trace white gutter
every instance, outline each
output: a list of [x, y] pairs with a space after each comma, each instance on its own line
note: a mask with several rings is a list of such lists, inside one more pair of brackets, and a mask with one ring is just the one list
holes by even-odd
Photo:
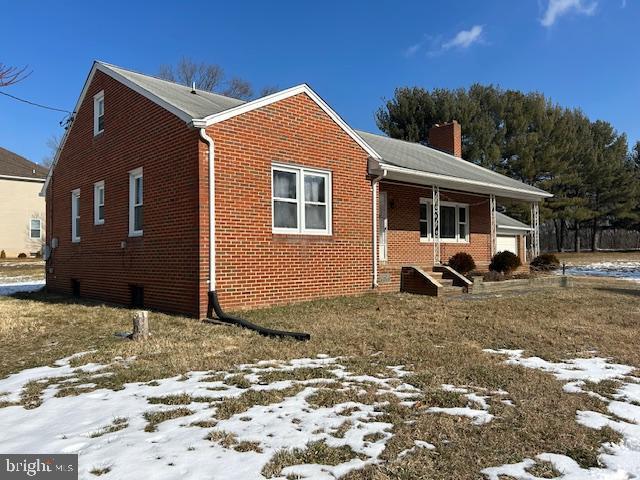
[[372, 179], [371, 183], [372, 195], [372, 263], [373, 277], [372, 284], [373, 288], [378, 288], [378, 241], [378, 229], [377, 220], [378, 214], [377, 209], [378, 201], [377, 203], [376, 187], [379, 182], [387, 175], [387, 171], [384, 169], [380, 175]]
[[200, 136], [208, 145], [208, 171], [209, 193], [209, 283], [209, 291], [212, 292], [216, 290], [216, 268], [215, 255], [216, 251], [215, 244], [215, 165], [215, 147], [213, 139], [207, 135], [205, 127], [199, 129]]
[[29, 181], [34, 182], [43, 183], [47, 180], [45, 178], [25, 177], [21, 176], [5, 175], [0, 175], [0, 179], [18, 180], [23, 181]]

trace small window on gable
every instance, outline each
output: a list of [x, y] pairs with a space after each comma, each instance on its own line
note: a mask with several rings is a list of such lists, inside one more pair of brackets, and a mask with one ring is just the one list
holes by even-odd
[[72, 200], [71, 211], [71, 216], [72, 242], [80, 242], [80, 189], [75, 189], [77, 190], [72, 191], [71, 200]]
[[31, 219], [30, 222], [30, 239], [35, 240], [40, 240], [41, 238], [41, 220], [39, 219]]
[[129, 235], [130, 237], [143, 235], [143, 168], [139, 168], [129, 172]]
[[94, 183], [94, 225], [100, 225], [104, 224], [104, 212], [105, 194], [105, 190], [104, 181]]
[[99, 134], [104, 131], [104, 90], [94, 96], [94, 136]]

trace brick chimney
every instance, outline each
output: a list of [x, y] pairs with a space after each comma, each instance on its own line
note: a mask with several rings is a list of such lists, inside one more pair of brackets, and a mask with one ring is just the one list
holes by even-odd
[[461, 131], [461, 126], [455, 119], [451, 122], [443, 124], [436, 124], [428, 131], [428, 142], [431, 147], [445, 152], [460, 158], [462, 158]]

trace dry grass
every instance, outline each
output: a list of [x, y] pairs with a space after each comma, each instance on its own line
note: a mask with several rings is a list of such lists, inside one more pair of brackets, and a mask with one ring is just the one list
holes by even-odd
[[[275, 359], [281, 360], [314, 356], [319, 353], [350, 357], [342, 362], [353, 372], [373, 375], [387, 371], [386, 366], [402, 364], [415, 373], [405, 379], [423, 390], [422, 405], [460, 406], [461, 398], [441, 390], [441, 383], [507, 390], [516, 407], [492, 402], [493, 422], [478, 428], [465, 419], [443, 415], [430, 415], [390, 402], [379, 419], [393, 423], [393, 435], [381, 457], [387, 462], [347, 475], [349, 479], [429, 478], [434, 479], [478, 479], [481, 468], [519, 461], [544, 452], [567, 454], [583, 465], [595, 465], [600, 444], [618, 437], [609, 430], [597, 431], [576, 424], [576, 410], [603, 410], [603, 403], [589, 396], [563, 393], [562, 384], [546, 373], [504, 365], [503, 358], [482, 353], [483, 348], [525, 348], [528, 354], [554, 360], [586, 355], [591, 349], [622, 363], [640, 366], [640, 286], [622, 281], [595, 279], [575, 281], [580, 288], [566, 290], [541, 290], [522, 295], [477, 299], [443, 299], [397, 294], [342, 298], [244, 313], [248, 319], [273, 327], [310, 332], [313, 340], [306, 343], [265, 338], [234, 327], [205, 324], [182, 317], [152, 313], [150, 319], [153, 338], [140, 343], [114, 337], [114, 332], [130, 330], [131, 312], [127, 309], [36, 294], [0, 299], [0, 341], [4, 348], [0, 361], [0, 376], [38, 365], [81, 351], [98, 350], [78, 361], [108, 363], [116, 357], [136, 356], [136, 362], [113, 365], [114, 376], [94, 379], [98, 387], [119, 388], [127, 381], [147, 382], [193, 370], [228, 370], [236, 364]], [[371, 403], [385, 399], [355, 392], [341, 392], [328, 383], [324, 397], [314, 399], [319, 404], [334, 404], [346, 399]], [[251, 405], [270, 403], [278, 398], [255, 398], [247, 394], [232, 402], [221, 401], [219, 408], [223, 416], [248, 410]], [[297, 452], [292, 458], [283, 453], [269, 465], [268, 473], [277, 474], [285, 465], [305, 459], [309, 452]], [[414, 440], [426, 440], [436, 445], [436, 453], [424, 451], [398, 459], [397, 454], [413, 445]], [[330, 463], [337, 453], [318, 447], [310, 458], [319, 463]], [[261, 380], [289, 379], [288, 374], [263, 372]], [[27, 399], [38, 399], [40, 386], [34, 384]], [[241, 378], [227, 378], [225, 383], [243, 386]], [[593, 390], [610, 393], [611, 384]], [[310, 372], [295, 373], [305, 379]], [[180, 399], [168, 399], [182, 406]]]
[[603, 262], [626, 261], [630, 262], [635, 261], [640, 261], [640, 251], [623, 251], [621, 252], [579, 252], [581, 253], [567, 252], [559, 253], [555, 254], [561, 262], [565, 262], [569, 265], [582, 265], [599, 262]]
[[37, 280], [44, 279], [44, 262], [40, 259], [32, 259], [0, 259], [0, 283], [9, 279], [17, 277], [27, 277], [30, 279]]

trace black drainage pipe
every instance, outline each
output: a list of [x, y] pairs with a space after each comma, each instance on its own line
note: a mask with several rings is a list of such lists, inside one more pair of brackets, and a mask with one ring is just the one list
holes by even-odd
[[208, 305], [207, 318], [212, 319], [214, 313], [219, 321], [240, 326], [240, 327], [255, 331], [261, 335], [273, 337], [285, 337], [292, 338], [299, 341], [305, 341], [310, 340], [310, 334], [306, 333], [295, 332], [276, 330], [260, 326], [241, 318], [232, 316], [225, 313], [220, 306], [216, 291], [210, 291], [208, 294]]

